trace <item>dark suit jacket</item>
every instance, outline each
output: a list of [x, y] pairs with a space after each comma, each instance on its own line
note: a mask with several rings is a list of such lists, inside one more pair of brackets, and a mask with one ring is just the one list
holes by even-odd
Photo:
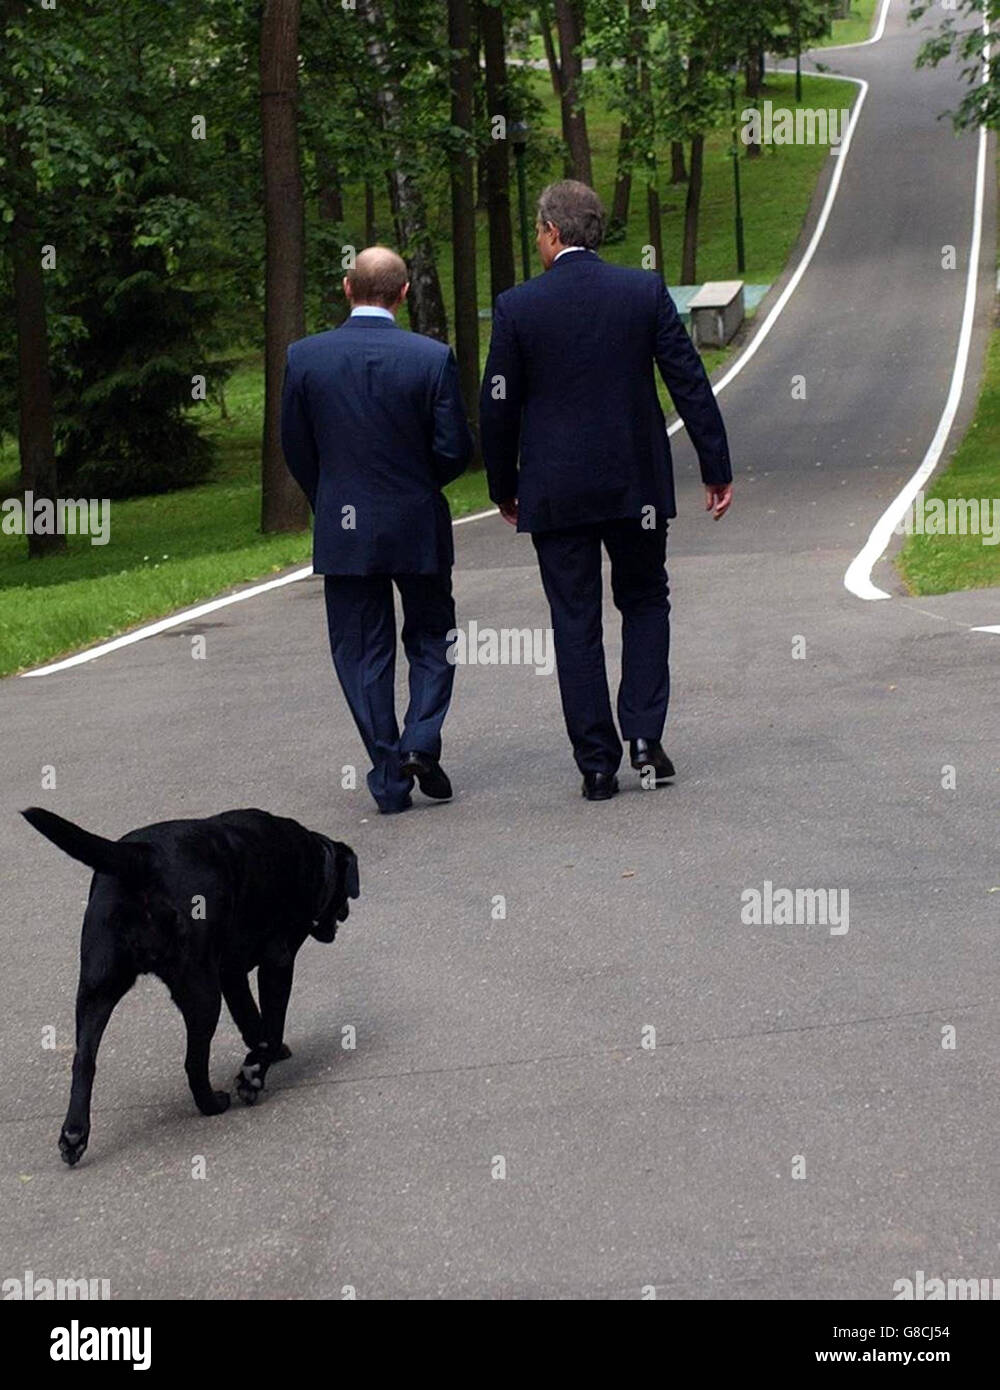
[[347, 319], [339, 328], [295, 341], [288, 349], [282, 404], [281, 437], [287, 465], [309, 499], [315, 514], [313, 566], [318, 574], [428, 574], [449, 569], [454, 557], [450, 511], [440, 488], [464, 472], [474, 447], [459, 386], [455, 357], [445, 344], [405, 330], [383, 317], [360, 316]]
[[[494, 307], [492, 341], [481, 393], [481, 436], [491, 498], [496, 502], [518, 497], [518, 530], [536, 532], [642, 515], [644, 507], [653, 506], [662, 517], [676, 516], [671, 452], [655, 384], [655, 362], [696, 449], [705, 483], [728, 483], [732, 476], [725, 428], [704, 367], [658, 274], [611, 265], [588, 251], [573, 251], [559, 258], [548, 271], [499, 296]], [[506, 399], [497, 399], [496, 377], [505, 381]]]

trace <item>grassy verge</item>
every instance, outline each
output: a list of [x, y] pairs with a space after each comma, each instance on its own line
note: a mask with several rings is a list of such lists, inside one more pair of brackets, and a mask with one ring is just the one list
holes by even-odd
[[864, 41], [870, 38], [876, 13], [881, 11], [883, 0], [853, 0], [850, 13], [846, 18], [833, 21], [831, 36], [814, 47], [840, 46]]
[[[259, 530], [259, 457], [264, 383], [259, 356], [250, 353], [227, 386], [225, 419], [215, 405], [200, 406], [203, 430], [219, 444], [219, 462], [209, 483], [160, 497], [113, 503], [111, 543], [92, 547], [87, 537], [70, 537], [68, 554], [40, 562], [27, 560], [25, 538], [0, 534], [0, 675], [9, 674], [78, 649], [237, 585], [309, 560], [309, 536], [263, 536]], [[828, 151], [822, 146], [772, 146], [757, 161], [742, 160], [748, 283], [767, 283], [779, 276], [795, 243]], [[707, 142], [698, 279], [730, 278], [735, 274], [731, 166], [728, 131], [719, 131]], [[614, 180], [618, 118], [595, 104], [589, 111], [596, 184], [608, 196]], [[668, 282], [677, 283], [685, 186], [662, 187]], [[626, 240], [606, 249], [608, 259], [637, 266], [645, 239], [644, 198], [636, 194]], [[454, 515], [469, 514], [487, 505], [483, 475], [475, 473], [458, 480], [448, 491]], [[803, 106], [850, 104], [857, 93], [852, 85], [805, 77]], [[0, 441], [0, 497], [16, 491], [16, 451], [11, 440]], [[792, 78], [771, 74], [766, 93], [785, 106], [794, 107]], [[480, 230], [480, 304], [489, 303], [484, 224]], [[547, 134], [558, 133], [558, 112], [547, 89]], [[450, 256], [440, 257], [445, 299], [451, 305]], [[705, 353], [707, 367], [713, 371], [728, 354]], [[485, 358], [490, 325], [483, 320], [481, 348]], [[538, 74], [539, 92], [545, 98], [548, 77]], [[548, 176], [562, 174], [557, 159]]]
[[[927, 499], [1000, 499], [1000, 329], [995, 326], [992, 334], [975, 416], [951, 463], [925, 494]], [[981, 535], [909, 535], [897, 557], [898, 570], [913, 594], [924, 595], [1000, 585], [1000, 544], [984, 545]], [[1000, 510], [1000, 500], [993, 507]]]
[[[107, 546], [92, 546], [86, 537], [70, 537], [67, 553], [38, 562], [25, 559], [23, 538], [4, 537], [0, 549], [0, 674], [8, 674], [108, 638], [141, 623], [191, 605], [247, 581], [308, 562], [312, 548], [308, 533], [274, 536], [259, 532], [260, 489], [250, 475], [155, 497], [115, 502], [111, 504], [111, 540]], [[463, 515], [488, 505], [482, 473], [462, 477], [448, 490], [454, 515]], [[253, 425], [253, 415], [236, 422], [222, 459], [230, 466], [247, 448], [245, 423]], [[259, 372], [246, 370], [235, 380], [241, 395], [262, 395]], [[259, 447], [259, 428], [253, 430], [253, 448]], [[255, 414], [262, 414], [262, 401], [257, 401]]]

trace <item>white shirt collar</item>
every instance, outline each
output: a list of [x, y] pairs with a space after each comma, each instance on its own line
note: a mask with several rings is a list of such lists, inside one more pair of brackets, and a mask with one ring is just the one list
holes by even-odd
[[581, 246], [569, 246], [563, 248], [554, 258], [553, 263], [568, 252], [587, 251], [590, 249], [582, 246]]
[[352, 308], [350, 317], [360, 316], [383, 317], [388, 319], [394, 322], [394, 315], [387, 309], [383, 307], [374, 305], [360, 305]]

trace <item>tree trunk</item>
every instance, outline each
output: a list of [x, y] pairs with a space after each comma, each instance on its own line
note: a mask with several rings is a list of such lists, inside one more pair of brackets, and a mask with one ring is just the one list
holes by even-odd
[[309, 512], [307, 500], [285, 465], [280, 438], [280, 410], [286, 350], [290, 342], [305, 335], [304, 286], [304, 210], [297, 127], [298, 47], [301, 0], [265, 0], [260, 27], [260, 88], [266, 242], [265, 307], [265, 401], [262, 464], [262, 528], [264, 532], [295, 531], [308, 526]]
[[[475, 186], [475, 203], [477, 212], [488, 212], [489, 202], [489, 181], [488, 160], [489, 150], [484, 148], [480, 152], [476, 161]], [[483, 123], [488, 125], [488, 121]]]
[[364, 189], [365, 199], [365, 246], [371, 246], [377, 242], [377, 233], [375, 217], [375, 189], [370, 179], [365, 181]]
[[503, 13], [499, 6], [484, 3], [480, 0], [479, 18], [484, 54], [488, 126], [498, 115], [504, 120], [505, 138], [488, 140], [485, 153], [486, 197], [489, 231], [491, 301], [515, 283], [515, 264], [510, 195], [510, 173], [508, 149], [508, 108]]
[[[317, 144], [315, 154], [318, 188], [318, 209], [320, 222], [334, 226], [343, 224], [344, 216], [342, 189], [340, 173], [322, 144]], [[323, 269], [323, 301], [324, 317], [327, 324], [333, 326], [343, 321], [347, 313], [347, 307], [341, 284], [341, 275], [338, 262], [331, 261]]]
[[675, 185], [687, 182], [688, 175], [686, 166], [684, 145], [682, 141], [671, 141], [671, 184]]
[[752, 45], [747, 55], [745, 67], [745, 90], [747, 98], [751, 101], [756, 100], [760, 94], [762, 82], [760, 59], [760, 52], [756, 45]]
[[[758, 46], [754, 43], [748, 52], [745, 70], [745, 80], [746, 97], [750, 103], [756, 102], [760, 96], [762, 84], [761, 54]], [[758, 158], [762, 156], [762, 147], [759, 141], [750, 141], [747, 145], [747, 158]]]
[[629, 214], [632, 176], [631, 171], [631, 134], [629, 124], [624, 120], [620, 126], [616, 172], [616, 178], [608, 227], [609, 237], [623, 235], [627, 226]]
[[[386, 188], [393, 229], [394, 240], [397, 247], [402, 247], [404, 238], [398, 209], [397, 187], [391, 171], [386, 171]], [[410, 309], [409, 300], [406, 307]]]
[[563, 137], [566, 145], [567, 156], [565, 166], [566, 176], [593, 186], [590, 146], [587, 131], [586, 114], [580, 100], [582, 71], [582, 62], [579, 50], [583, 35], [581, 16], [577, 0], [554, 0], [559, 39], [562, 86], [560, 97]]
[[452, 251], [455, 309], [455, 348], [461, 388], [471, 428], [477, 434], [479, 359], [474, 162], [471, 150], [474, 120], [474, 98], [472, 53], [471, 0], [448, 0], [448, 38], [450, 54], [451, 120], [453, 131], [467, 134], [468, 143], [455, 149], [450, 160]]
[[[684, 90], [684, 70], [676, 37], [672, 29], [668, 35], [666, 93], [668, 105], [675, 109], [682, 106]], [[671, 170], [671, 186], [686, 183], [688, 177], [683, 138], [674, 138], [670, 144]]]
[[[474, 127], [477, 131], [485, 129], [489, 132], [491, 114], [488, 108], [488, 101], [484, 82], [479, 79], [480, 69], [485, 70], [485, 60], [481, 51], [483, 46], [483, 0], [470, 0], [474, 16], [472, 48]], [[488, 213], [489, 198], [488, 141], [478, 149], [475, 165], [476, 213]]]
[[646, 117], [651, 127], [646, 158], [647, 211], [648, 223], [648, 244], [653, 251], [654, 268], [661, 278], [666, 279], [662, 235], [662, 221], [658, 182], [658, 166], [656, 153], [655, 122], [652, 101], [650, 74], [644, 39], [639, 64], [640, 92]]
[[321, 220], [340, 224], [344, 219], [342, 185], [339, 171], [326, 151], [317, 149], [316, 159], [318, 186], [318, 201], [319, 215]]
[[633, 171], [636, 155], [637, 134], [645, 136], [645, 144], [653, 143], [652, 114], [640, 85], [640, 67], [645, 42], [644, 15], [640, 14], [640, 0], [629, 0], [627, 11], [627, 42], [625, 58], [624, 97], [625, 117], [620, 126], [614, 195], [609, 228], [616, 235], [625, 236], [629, 216]]
[[704, 135], [695, 135], [691, 142], [690, 171], [685, 212], [682, 275], [682, 283], [688, 285], [697, 284], [698, 228], [703, 177]]
[[381, 125], [388, 139], [389, 177], [395, 218], [399, 229], [399, 249], [409, 265], [410, 289], [407, 301], [411, 328], [415, 331], [442, 341], [448, 340], [447, 318], [421, 190], [409, 170], [410, 163], [403, 134], [406, 128], [405, 114], [401, 103], [399, 76], [394, 67], [387, 43], [388, 29], [380, 0], [358, 0], [357, 12], [366, 25], [366, 51], [378, 81], [377, 103]]
[[561, 98], [562, 92], [562, 75], [552, 37], [551, 22], [551, 16], [547, 0], [543, 0], [538, 6], [538, 16], [553, 92], [557, 98]]
[[[41, 238], [35, 215], [36, 194], [33, 164], [19, 132], [12, 123], [7, 130], [7, 142], [14, 187], [15, 213], [10, 231], [13, 272], [14, 315], [18, 359], [19, 449], [22, 486], [37, 499], [57, 500], [58, 486], [54, 444], [54, 420], [49, 353], [49, 340], [41, 252]], [[65, 550], [65, 535], [28, 533], [28, 556], [39, 557]]]
[[661, 204], [656, 177], [656, 164], [654, 158], [652, 171], [653, 179], [647, 185], [647, 207], [649, 230], [649, 244], [653, 250], [656, 272], [666, 281], [666, 270], [663, 246]]

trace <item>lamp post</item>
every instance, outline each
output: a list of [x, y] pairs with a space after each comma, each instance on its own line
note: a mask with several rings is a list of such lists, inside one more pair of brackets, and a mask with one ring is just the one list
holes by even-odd
[[531, 279], [530, 258], [530, 241], [528, 229], [526, 184], [525, 175], [525, 156], [529, 127], [526, 122], [518, 121], [511, 124], [510, 128], [515, 160], [518, 191], [523, 280]]
[[739, 144], [737, 129], [736, 86], [736, 76], [738, 69], [738, 64], [731, 69], [730, 76], [732, 135], [732, 145], [731, 152], [733, 164], [735, 213], [735, 232], [738, 273], [743, 274], [746, 268], [743, 218], [742, 211]]

